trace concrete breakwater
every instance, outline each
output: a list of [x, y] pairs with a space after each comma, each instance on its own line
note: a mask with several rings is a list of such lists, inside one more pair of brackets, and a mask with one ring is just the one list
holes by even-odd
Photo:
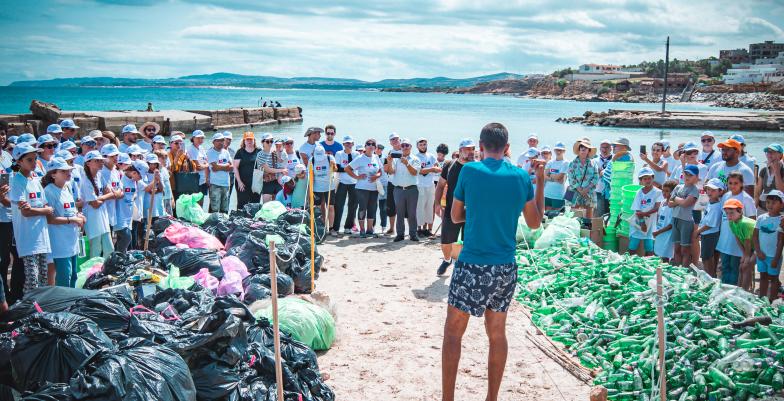
[[8, 121], [11, 135], [17, 135], [24, 132], [30, 132], [38, 136], [46, 132], [46, 128], [49, 124], [58, 123], [64, 119], [72, 119], [79, 126], [78, 135], [83, 135], [92, 130], [107, 130], [118, 133], [125, 124], [135, 124], [139, 126], [146, 122], [155, 122], [159, 124], [163, 135], [168, 135], [175, 130], [189, 133], [196, 129], [205, 130], [220, 130], [248, 126], [267, 125], [302, 121], [302, 109], [298, 107], [290, 107], [234, 108], [218, 110], [168, 110], [146, 111], [125, 110], [115, 111], [71, 111], [61, 110], [57, 105], [36, 100], [32, 100], [30, 107], [31, 114], [0, 115], [0, 120]]
[[772, 131], [784, 130], [784, 112], [717, 111], [703, 112], [675, 111], [663, 113], [652, 111], [626, 110], [617, 110], [611, 109], [606, 112], [598, 112], [586, 111], [582, 116], [558, 118], [555, 122], [572, 123], [579, 123], [590, 126], [603, 126], [633, 128], [701, 129], [712, 130]]

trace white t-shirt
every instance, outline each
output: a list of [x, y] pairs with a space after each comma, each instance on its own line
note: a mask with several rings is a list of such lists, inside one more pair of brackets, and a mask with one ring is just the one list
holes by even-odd
[[122, 179], [123, 193], [123, 198], [119, 200], [116, 210], [117, 214], [116, 223], [113, 230], [118, 231], [127, 228], [131, 228], [131, 224], [133, 217], [136, 199], [138, 195], [137, 183], [123, 175]]
[[[79, 253], [80, 228], [75, 224], [52, 224], [48, 226], [48, 231], [51, 247], [51, 257], [56, 259], [73, 257]], [[76, 217], [77, 209], [74, 198], [70, 190], [70, 186], [66, 184], [63, 188], [57, 187], [54, 183], [50, 183], [44, 190], [46, 198], [48, 204], [54, 208], [54, 217]]]
[[[566, 178], [563, 183], [552, 181], [546, 181], [544, 189], [544, 196], [547, 198], [560, 200], [564, 199], [564, 195], [566, 188]], [[564, 174], [567, 172], [570, 162], [569, 160], [552, 160], [546, 164], [545, 171], [551, 174]]]
[[357, 180], [356, 189], [372, 191], [377, 191], [377, 187], [375, 182], [370, 182], [370, 177], [375, 176], [382, 167], [381, 162], [377, 155], [373, 154], [370, 158], [366, 154], [362, 154], [356, 158], [349, 164], [356, 175], [360, 175], [365, 174], [367, 177], [361, 180]]
[[170, 201], [173, 197], [173, 192], [171, 187], [170, 174], [170, 170], [166, 167], [160, 167], [160, 174], [164, 192], [163, 193], [163, 198]]
[[755, 227], [758, 230], [759, 242], [761, 250], [765, 253], [766, 257], [774, 257], [776, 253], [777, 244], [779, 232], [778, 231], [782, 219], [782, 215], [774, 216], [770, 216], [766, 213], [758, 217]]
[[107, 207], [107, 203], [105, 202], [97, 208], [92, 207], [89, 202], [97, 200], [102, 194], [103, 171], [100, 171], [95, 178], [98, 189], [98, 194], [96, 194], [88, 176], [86, 174], [81, 181], [81, 192], [84, 200], [83, 211], [87, 221], [84, 227], [87, 238], [92, 239], [106, 233], [110, 233], [110, 225]]
[[[337, 165], [344, 170], [348, 166], [350, 162], [358, 158], [360, 155], [360, 153], [355, 151], [351, 151], [350, 155], [351, 157], [351, 161], [349, 159], [349, 154], [345, 153], [345, 151], [338, 151], [334, 157]], [[357, 183], [357, 180], [348, 175], [346, 172], [340, 172], [338, 175], [339, 182], [345, 185], [352, 185]]]
[[301, 159], [298, 156], [296, 152], [295, 153], [287, 154], [288, 158], [286, 164], [287, 162], [288, 175], [291, 177], [295, 177], [295, 167], [296, 165], [301, 163]]
[[[706, 166], [710, 169], [715, 164], [722, 161], [721, 153], [719, 149], [714, 149], [713, 153], [710, 152], [700, 151], [698, 158], [698, 162]], [[706, 159], [710, 153], [710, 157], [706, 162], [706, 160]]]
[[[159, 193], [155, 193], [153, 201], [152, 217], [158, 217], [165, 216], [165, 210], [163, 204], [163, 200], [164, 196], [163, 192]], [[143, 221], [146, 221], [147, 216], [149, 212], [150, 202], [153, 195], [143, 190], [143, 217]], [[146, 177], [144, 177], [144, 186], [150, 185], [153, 181], [154, 177], [154, 173], [147, 173]], [[161, 175], [161, 182], [163, 178]]]
[[210, 184], [222, 187], [230, 187], [230, 177], [228, 171], [223, 171], [213, 170], [212, 164], [216, 163], [219, 165], [231, 165], [232, 161], [230, 154], [225, 148], [218, 151], [211, 147], [206, 153], [208, 162], [210, 166]]
[[334, 162], [334, 157], [331, 155], [326, 155], [313, 158], [313, 167], [314, 175], [313, 192], [326, 192], [330, 190], [330, 184], [331, 162]]
[[[0, 175], [9, 175], [9, 184], [11, 179], [10, 175], [14, 173], [11, 167], [13, 164], [13, 160], [10, 154], [4, 150], [0, 150]], [[3, 206], [0, 202], [0, 222], [12, 222], [11, 209], [12, 208]]]
[[753, 170], [749, 168], [744, 163], [740, 162], [729, 168], [724, 161], [720, 161], [711, 167], [708, 173], [707, 180], [714, 178], [718, 178], [726, 185], [728, 176], [731, 172], [738, 171], [743, 175], [743, 185], [746, 186], [755, 185], [755, 179]]
[[[394, 186], [406, 187], [414, 185], [417, 185], [417, 177], [420, 170], [420, 162], [418, 158], [410, 154], [407, 156], [402, 156], [399, 158], [392, 159], [393, 167], [395, 174], [390, 178]], [[404, 158], [408, 160], [410, 166], [412, 166], [416, 172], [416, 174], [412, 175], [406, 166], [401, 162]]]
[[[740, 162], [744, 164], [752, 170], [753, 173], [756, 163], [756, 159], [748, 155], [748, 153], [739, 157]], [[749, 184], [744, 184], [747, 185]]]
[[702, 235], [710, 234], [714, 233], [719, 232], [722, 223], [723, 207], [722, 201], [714, 203], [710, 203], [706, 206], [704, 214], [700, 222], [699, 226], [702, 227], [706, 226], [711, 227], [703, 232], [702, 231]]
[[[121, 183], [121, 177], [122, 175], [117, 168], [110, 170], [104, 165], [101, 172], [101, 177], [102, 181], [99, 187], [109, 187], [112, 191], [117, 190], [122, 190]], [[113, 227], [116, 223], [116, 207], [119, 200], [112, 199], [104, 202], [109, 219], [110, 226]]]
[[[661, 190], [653, 186], [652, 188], [648, 193], [644, 193], [642, 189], [638, 190], [633, 202], [631, 209], [634, 211], [639, 211], [646, 212], [652, 210], [656, 204], [661, 202], [663, 200]], [[652, 227], [653, 223], [657, 221], [657, 216], [654, 214], [647, 220], [648, 228], [647, 232], [642, 232], [636, 225], [632, 224], [630, 226], [629, 236], [634, 238], [643, 239], [654, 239]]]
[[[196, 147], [194, 144], [190, 144], [187, 148], [187, 154], [191, 161], [202, 163], [207, 163], [208, 161], [207, 156], [205, 151], [200, 148]], [[206, 170], [198, 171], [199, 175], [199, 185], [202, 185], [206, 183]]]
[[[436, 165], [437, 161], [436, 157], [429, 153], [424, 153], [418, 152], [414, 155], [420, 160], [420, 169], [431, 168]], [[434, 173], [429, 173], [425, 175], [419, 174], [417, 176], [417, 186], [427, 188], [435, 186], [433, 178]]]
[[74, 163], [70, 183], [72, 191], [72, 194], [77, 201], [82, 199], [81, 188], [81, 181], [85, 174], [83, 166]]
[[305, 142], [299, 147], [300, 156], [304, 158], [307, 158], [309, 161], [313, 159], [314, 152], [317, 146], [322, 146], [318, 143], [315, 143], [311, 144], [307, 142]]
[[[667, 170], [666, 170], [659, 171], [653, 170], [654, 172], [654, 182], [661, 185], [667, 180], [668, 176], [668, 170], [672, 170], [672, 166], [668, 164]], [[661, 167], [666, 160], [662, 158], [663, 159], [660, 159], [658, 163], [655, 164], [660, 167]], [[652, 158], [651, 161], [653, 162]]]
[[[671, 240], [672, 229], [660, 234], [656, 237], [654, 243], [654, 255], [665, 258], [673, 258], [674, 246]], [[672, 209], [664, 202], [659, 209], [655, 227], [656, 231], [660, 230], [666, 226], [672, 223]]]
[[[728, 219], [722, 208], [722, 220], [719, 239], [717, 245], [716, 250], [722, 253], [739, 257], [743, 256], [743, 252], [730, 228]], [[724, 194], [720, 203], [722, 206], [728, 199], [736, 199], [742, 202], [743, 206], [743, 211], [745, 216], [754, 218], [757, 213], [753, 198], [744, 191], [737, 195], [733, 195], [730, 191]], [[740, 162], [738, 165], [742, 165]]]
[[23, 217], [18, 207], [18, 202], [27, 202], [31, 207], [39, 208], [47, 205], [40, 179], [32, 177], [28, 178], [18, 172], [13, 174], [10, 180], [9, 198], [11, 205], [13, 230], [18, 254], [21, 257], [37, 254], [50, 254], [51, 250], [46, 216]]

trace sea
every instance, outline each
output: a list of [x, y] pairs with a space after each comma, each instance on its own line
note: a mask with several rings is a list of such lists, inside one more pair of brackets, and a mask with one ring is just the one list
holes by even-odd
[[[285, 107], [300, 106], [303, 110], [303, 122], [233, 129], [237, 135], [248, 128], [258, 133], [269, 132], [277, 136], [289, 136], [300, 142], [307, 127], [331, 124], [337, 126], [338, 136], [351, 135], [358, 142], [371, 138], [386, 144], [389, 133], [395, 132], [414, 141], [421, 137], [428, 138], [431, 151], [441, 142], [454, 149], [462, 138], [478, 139], [481, 128], [489, 122], [500, 122], [508, 128], [514, 158], [527, 148], [526, 139], [533, 132], [540, 137], [540, 146], [564, 142], [568, 150], [579, 137], [589, 137], [595, 145], [604, 139], [629, 138], [635, 155], [641, 145], [651, 146], [656, 140], [667, 139], [675, 146], [682, 142], [693, 141], [698, 143], [702, 130], [593, 127], [555, 122], [556, 118], [582, 115], [587, 109], [596, 112], [614, 109], [660, 110], [661, 104], [643, 103], [581, 102], [575, 101], [536, 99], [496, 95], [466, 95], [431, 93], [398, 93], [361, 90], [318, 90], [196, 87], [110, 87], [46, 88], [0, 87], [0, 114], [27, 113], [32, 99], [58, 104], [62, 110], [145, 110], [149, 101], [155, 109], [217, 109], [235, 107], [259, 107], [263, 102], [276, 101]], [[719, 140], [737, 132], [745, 136], [749, 153], [764, 163], [763, 148], [773, 142], [782, 142], [781, 132], [741, 132], [725, 130], [713, 132]], [[667, 104], [667, 110], [687, 110], [691, 111], [728, 110], [697, 103]]]

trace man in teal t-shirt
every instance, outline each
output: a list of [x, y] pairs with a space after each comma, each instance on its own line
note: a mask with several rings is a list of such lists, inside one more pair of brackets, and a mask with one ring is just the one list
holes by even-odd
[[[449, 291], [447, 316], [442, 351], [442, 379], [443, 401], [453, 401], [462, 337], [471, 316], [484, 317], [490, 345], [487, 400], [497, 400], [507, 354], [507, 342], [505, 333], [506, 313], [513, 297], [517, 280], [517, 269], [514, 257], [517, 222], [522, 211], [529, 228], [536, 229], [541, 225], [544, 209], [544, 185], [538, 185], [535, 192], [528, 173], [506, 161], [503, 157], [508, 149], [508, 130], [498, 122], [484, 126], [480, 135], [480, 147], [484, 156], [483, 161], [464, 164], [456, 186], [450, 217], [455, 224], [465, 221], [463, 248], [452, 275]], [[535, 160], [533, 164], [537, 182], [544, 182], [544, 160]]]

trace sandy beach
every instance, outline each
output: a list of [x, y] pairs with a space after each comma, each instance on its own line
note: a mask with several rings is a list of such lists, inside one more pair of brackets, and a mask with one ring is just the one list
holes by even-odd
[[[330, 377], [328, 382], [339, 400], [441, 400], [441, 345], [450, 277], [436, 277], [435, 272], [441, 253], [437, 240], [414, 243], [407, 241], [396, 243], [384, 237], [377, 239], [330, 239], [318, 249], [326, 258], [327, 271], [322, 273], [316, 288], [327, 293], [337, 308], [338, 339], [331, 349], [318, 357], [321, 370]], [[500, 394], [500, 400], [588, 400], [590, 386], [580, 381], [540, 351], [525, 335], [532, 323], [522, 314], [522, 307], [515, 301], [510, 309], [507, 329], [509, 352], [505, 375]], [[486, 393], [486, 363], [488, 347], [482, 319], [472, 319], [464, 337], [456, 394], [458, 400], [482, 400]]]

